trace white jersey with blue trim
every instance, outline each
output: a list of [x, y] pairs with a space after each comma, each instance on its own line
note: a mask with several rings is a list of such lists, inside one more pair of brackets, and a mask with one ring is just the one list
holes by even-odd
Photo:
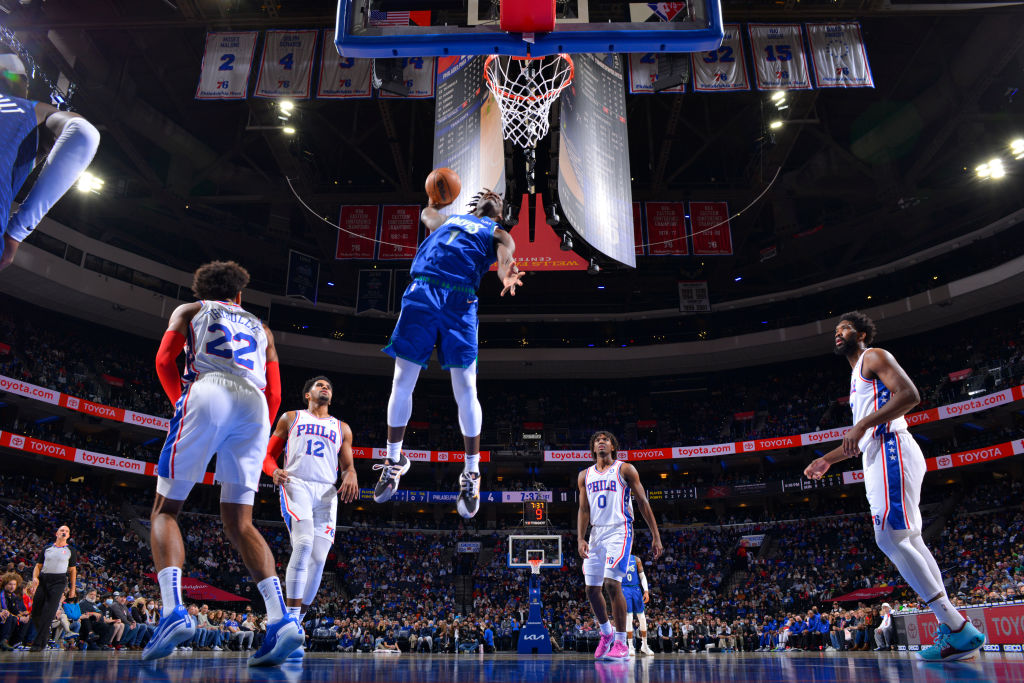
[[601, 473], [597, 469], [596, 464], [586, 469], [585, 483], [590, 509], [591, 524], [596, 527], [631, 526], [633, 519], [631, 493], [621, 474], [622, 461], [617, 461]]
[[221, 372], [241, 377], [262, 391], [266, 385], [266, 354], [268, 339], [262, 323], [258, 317], [233, 302], [203, 300], [201, 308], [191, 320], [186, 341], [186, 361], [183, 383], [190, 384], [206, 372]]
[[331, 416], [320, 418], [313, 415], [307, 410], [296, 411], [296, 416], [288, 434], [286, 455], [283, 469], [287, 470], [290, 476], [307, 482], [333, 484], [337, 481], [338, 466], [338, 454], [342, 441], [341, 421]]
[[[861, 355], [854, 367], [851, 375], [850, 404], [853, 415], [853, 423], [857, 424], [860, 420], [884, 406], [891, 398], [891, 392], [879, 378], [869, 380], [864, 377], [862, 365], [866, 354], [870, 349], [866, 349]], [[908, 426], [905, 417], [901, 416], [893, 420], [879, 424], [864, 435], [858, 444], [861, 452], [866, 452], [868, 446], [873, 438], [880, 438], [889, 433], [900, 431], [907, 431]]]

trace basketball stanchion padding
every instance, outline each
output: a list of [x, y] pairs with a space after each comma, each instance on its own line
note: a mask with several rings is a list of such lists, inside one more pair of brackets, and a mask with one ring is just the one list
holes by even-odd
[[500, 24], [501, 30], [510, 33], [547, 33], [554, 30], [556, 19], [556, 0], [503, 0], [500, 5]]

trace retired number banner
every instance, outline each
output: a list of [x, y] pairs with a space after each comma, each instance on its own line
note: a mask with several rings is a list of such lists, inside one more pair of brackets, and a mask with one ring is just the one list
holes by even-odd
[[807, 58], [804, 50], [802, 28], [800, 24], [749, 24], [748, 28], [758, 90], [807, 90], [811, 88]]
[[683, 202], [647, 202], [645, 206], [646, 212], [649, 255], [688, 255], [685, 220], [685, 208]]
[[336, 248], [336, 259], [373, 259], [375, 254], [379, 207], [375, 205], [354, 205], [341, 207], [339, 222], [340, 228]]
[[417, 249], [420, 221], [419, 217], [420, 205], [394, 206], [385, 205], [382, 209], [381, 228], [381, 242], [378, 258], [382, 260], [411, 260], [415, 255]]
[[694, 90], [700, 92], [748, 91], [750, 86], [744, 55], [741, 28], [739, 24], [724, 24], [724, 40], [720, 47], [715, 50], [691, 54]]
[[372, 97], [371, 81], [372, 77], [372, 60], [339, 56], [334, 43], [334, 29], [325, 29], [323, 33], [321, 66], [317, 97], [324, 99], [363, 99]]
[[729, 255], [733, 254], [728, 206], [726, 202], [691, 202], [689, 204], [693, 246], [693, 255]]
[[283, 97], [303, 99], [309, 98], [312, 72], [313, 54], [318, 31], [314, 30], [268, 30], [266, 34], [262, 60], [255, 93], [256, 97], [272, 98]]
[[207, 34], [200, 78], [195, 97], [199, 100], [232, 100], [245, 99], [248, 91], [248, 82], [257, 35], [256, 31], [244, 32], [215, 32]]
[[[650, 94], [654, 93], [653, 83], [659, 79], [659, 55], [655, 53], [631, 53], [628, 61], [629, 69], [629, 93], [634, 94]], [[689, 75], [687, 72], [681, 85], [659, 91], [663, 93], [686, 93], [686, 84], [689, 79]]]
[[402, 96], [378, 90], [378, 96], [384, 99], [421, 98], [433, 98], [435, 94], [435, 59], [431, 57], [412, 57], [403, 59], [403, 77], [405, 84], [409, 91], [407, 95]]
[[814, 68], [815, 86], [819, 88], [852, 88], [875, 87], [862, 38], [860, 24], [856, 22], [843, 22], [841, 23], [810, 23], [806, 24]]

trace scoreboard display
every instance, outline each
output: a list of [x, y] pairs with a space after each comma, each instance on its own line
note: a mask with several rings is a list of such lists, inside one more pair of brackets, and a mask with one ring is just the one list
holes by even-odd
[[544, 526], [548, 525], [547, 508], [546, 510], [547, 503], [544, 501], [524, 501], [523, 518], [523, 522], [524, 526]]

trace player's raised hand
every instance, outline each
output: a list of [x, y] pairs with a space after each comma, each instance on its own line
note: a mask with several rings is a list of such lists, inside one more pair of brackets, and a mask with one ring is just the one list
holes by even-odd
[[275, 485], [279, 486], [288, 483], [290, 479], [290, 474], [286, 470], [278, 468], [274, 472], [273, 477], [273, 481]]
[[589, 546], [588, 542], [584, 539], [578, 539], [578, 552], [581, 558], [585, 559], [589, 558]]
[[804, 470], [804, 474], [807, 478], [816, 480], [821, 479], [830, 467], [830, 463], [823, 457], [819, 457], [810, 463]]
[[515, 296], [517, 286], [522, 286], [523, 284], [522, 279], [525, 274], [520, 272], [517, 266], [513, 264], [508, 273], [502, 280], [503, 286], [500, 296], [504, 296], [508, 292], [511, 296]]
[[663, 554], [664, 550], [663, 545], [660, 538], [654, 538], [651, 545], [652, 555], [652, 559], [656, 560]]
[[357, 476], [354, 467], [349, 469], [344, 478], [341, 486], [338, 490], [342, 503], [349, 503], [355, 500], [359, 494], [359, 488], [357, 480]]

